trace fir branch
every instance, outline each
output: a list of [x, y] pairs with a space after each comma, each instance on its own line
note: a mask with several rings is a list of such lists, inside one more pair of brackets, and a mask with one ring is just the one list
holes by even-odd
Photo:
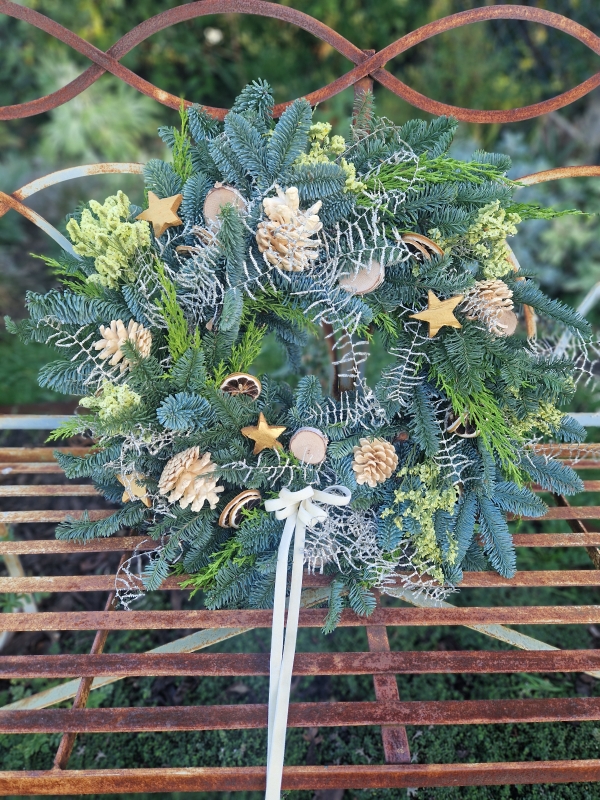
[[549, 298], [530, 280], [519, 281], [515, 280], [509, 285], [513, 292], [513, 298], [515, 302], [533, 307], [539, 314], [550, 318], [562, 323], [572, 330], [577, 331], [588, 340], [591, 335], [591, 325], [578, 312], [561, 302]]

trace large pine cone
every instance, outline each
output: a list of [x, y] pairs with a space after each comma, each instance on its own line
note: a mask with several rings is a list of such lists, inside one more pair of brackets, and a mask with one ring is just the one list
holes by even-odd
[[270, 265], [286, 271], [303, 271], [318, 255], [318, 242], [312, 238], [322, 227], [317, 213], [321, 207], [321, 201], [317, 201], [312, 207], [305, 211], [300, 211], [298, 191], [296, 187], [290, 187], [284, 192], [277, 186], [277, 198], [264, 198], [263, 207], [268, 220], [260, 223], [257, 228], [256, 239], [259, 250]]
[[94, 349], [100, 351], [99, 358], [103, 360], [110, 358], [109, 365], [114, 366], [120, 363], [120, 371], [123, 372], [131, 366], [129, 360], [125, 359], [121, 347], [126, 342], [130, 342], [135, 345], [143, 359], [150, 355], [152, 340], [151, 332], [135, 320], [131, 320], [126, 328], [122, 320], [112, 320], [109, 326], [100, 326], [99, 330], [102, 338], [94, 344]]
[[377, 438], [373, 440], [361, 437], [360, 444], [354, 447], [353, 451], [354, 457], [352, 465], [358, 484], [366, 484], [372, 488], [390, 478], [398, 463], [398, 457], [392, 444], [382, 439]]
[[460, 306], [467, 319], [482, 321], [490, 332], [497, 336], [508, 336], [513, 334], [516, 328], [518, 320], [513, 310], [512, 291], [501, 279], [491, 279], [478, 282], [465, 293], [464, 299]]
[[198, 445], [181, 452], [170, 459], [165, 466], [160, 479], [158, 488], [161, 495], [168, 495], [169, 502], [173, 503], [178, 501], [181, 508], [187, 508], [191, 503], [191, 510], [195, 512], [199, 511], [206, 501], [213, 510], [219, 502], [219, 493], [224, 492], [224, 487], [217, 485], [217, 479], [210, 474], [215, 470], [215, 465], [211, 460], [211, 453], [201, 455]]

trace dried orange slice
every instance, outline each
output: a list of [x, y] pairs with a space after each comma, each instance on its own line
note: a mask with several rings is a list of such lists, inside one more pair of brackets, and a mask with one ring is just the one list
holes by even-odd
[[253, 375], [245, 373], [236, 372], [229, 375], [224, 379], [220, 387], [223, 392], [233, 395], [247, 395], [256, 401], [262, 390], [262, 385], [259, 379]]

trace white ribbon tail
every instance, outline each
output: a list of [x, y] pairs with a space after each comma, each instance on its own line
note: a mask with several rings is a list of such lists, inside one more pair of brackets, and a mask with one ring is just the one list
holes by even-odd
[[[267, 776], [265, 800], [280, 800], [290, 693], [297, 636], [302, 585], [306, 526], [317, 521], [327, 519], [327, 511], [311, 502], [311, 498], [330, 505], [346, 505], [352, 496], [346, 487], [333, 487], [325, 492], [306, 487], [296, 493], [282, 488], [279, 498], [265, 501], [265, 510], [276, 512], [277, 519], [286, 519], [278, 552], [275, 586], [271, 644], [268, 731]], [[288, 556], [292, 537], [294, 537], [293, 559], [287, 625], [284, 642], [284, 627]], [[341, 494], [332, 493], [336, 488]]]

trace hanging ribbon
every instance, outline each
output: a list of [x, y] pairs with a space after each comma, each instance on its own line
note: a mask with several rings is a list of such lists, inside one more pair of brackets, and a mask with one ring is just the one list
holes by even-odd
[[[275, 586], [271, 644], [268, 725], [267, 779], [265, 800], [280, 800], [287, 723], [291, 682], [296, 643], [301, 594], [306, 526], [327, 519], [328, 511], [315, 503], [321, 503], [332, 506], [346, 506], [350, 501], [352, 492], [343, 486], [332, 486], [323, 491], [308, 486], [299, 491], [292, 492], [285, 488], [281, 490], [278, 498], [266, 500], [264, 505], [267, 512], [274, 512], [277, 519], [286, 521], [278, 552]], [[287, 624], [284, 643], [284, 627], [288, 559], [290, 546], [295, 533]]]

